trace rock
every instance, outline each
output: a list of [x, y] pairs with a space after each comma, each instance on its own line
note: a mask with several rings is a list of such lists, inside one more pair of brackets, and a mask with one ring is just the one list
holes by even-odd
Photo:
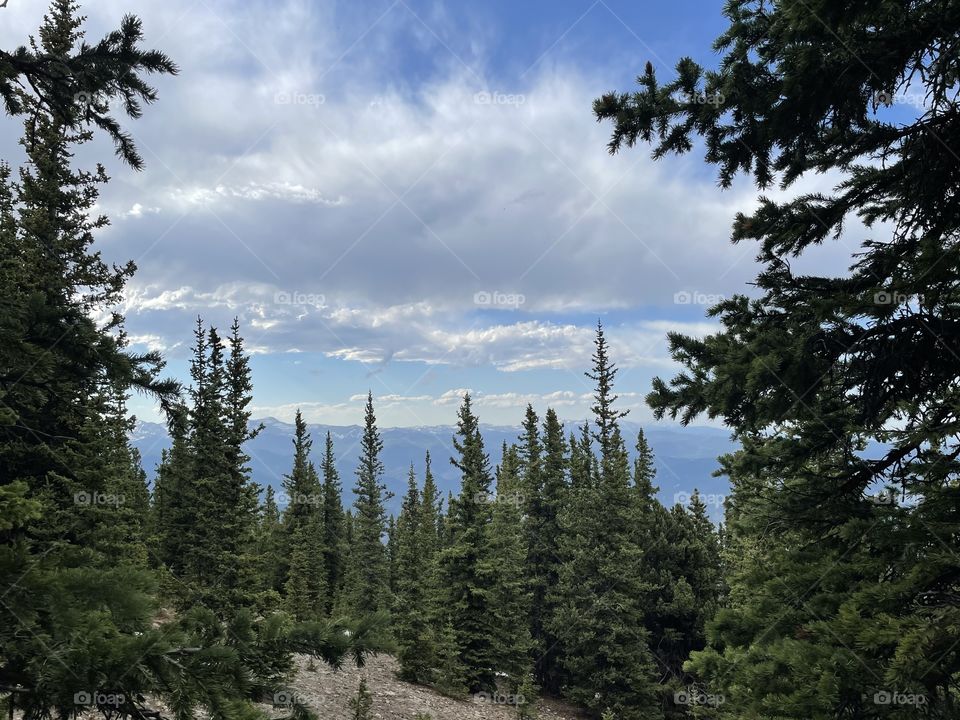
[[[306, 670], [310, 659], [305, 656], [296, 656], [297, 673], [291, 688], [298, 696], [299, 700], [309, 706], [321, 720], [349, 720], [349, 702], [356, 694], [361, 675], [365, 676], [373, 699], [372, 716], [378, 720], [413, 720], [418, 713], [428, 713], [432, 720], [516, 720], [515, 707], [476, 702], [472, 699], [459, 700], [442, 695], [430, 689], [401, 681], [396, 678], [397, 664], [394, 658], [384, 655], [369, 658], [365, 668], [359, 669], [348, 665], [338, 672], [318, 663], [316, 671]], [[551, 699], [545, 699], [538, 705], [539, 720], [579, 720], [583, 717], [572, 707]], [[288, 713], [287, 709], [277, 707], [271, 716], [278, 717]]]

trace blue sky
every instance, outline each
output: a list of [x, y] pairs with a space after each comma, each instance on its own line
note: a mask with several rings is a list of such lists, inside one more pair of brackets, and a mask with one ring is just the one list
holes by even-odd
[[[756, 270], [753, 248], [729, 245], [729, 224], [735, 212], [753, 207], [756, 192], [746, 180], [723, 192], [698, 153], [654, 163], [644, 147], [611, 158], [604, 149], [610, 127], [595, 123], [589, 103], [605, 90], [627, 90], [649, 59], [665, 79], [677, 58], [688, 53], [708, 65], [717, 61], [709, 45], [724, 26], [719, 1], [677, 0], [669, 3], [540, 1], [478, 3], [387, 0], [373, 2], [173, 0], [139, 6], [149, 44], [167, 52], [182, 67], [181, 77], [159, 79], [160, 102], [130, 127], [148, 163], [142, 174], [108, 162], [112, 181], [103, 191], [99, 208], [113, 219], [97, 245], [110, 260], [136, 259], [139, 269], [125, 302], [128, 332], [138, 345], [165, 351], [170, 373], [184, 379], [193, 320], [198, 314], [224, 329], [238, 315], [254, 355], [255, 413], [289, 420], [299, 406], [311, 422], [358, 423], [367, 388], [377, 396], [381, 423], [386, 426], [452, 424], [462, 391], [472, 390], [483, 422], [515, 425], [526, 403], [555, 406], [566, 420], [586, 417], [590, 387], [585, 377], [596, 320], [602, 318], [622, 371], [618, 390], [638, 421], [651, 417], [642, 402], [653, 376], [673, 373], [664, 338], [669, 329], [704, 335], [716, 327], [703, 317], [706, 303], [745, 289]], [[39, 24], [44, 3], [10, 0], [0, 32], [4, 46], [18, 43]], [[133, 8], [127, 0], [85, 2], [89, 35], [93, 40]], [[803, 261], [812, 269], [846, 266], [850, 248], [841, 241]], [[8, 118], [0, 135], [0, 156], [18, 162], [15, 126]], [[107, 158], [113, 150], [101, 139], [81, 151], [79, 163]], [[143, 420], [160, 417], [148, 401], [134, 398], [133, 409]], [[837, 179], [802, 179], [801, 189], [828, 189]]]

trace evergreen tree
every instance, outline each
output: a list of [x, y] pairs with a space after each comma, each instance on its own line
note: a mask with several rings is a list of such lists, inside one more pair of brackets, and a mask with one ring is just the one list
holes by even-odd
[[[75, 2], [55, 0], [31, 48], [0, 53], [0, 91], [8, 113], [23, 114], [26, 163], [14, 184], [8, 167], [0, 164], [0, 587], [0, 682], [8, 715], [33, 720], [98, 712], [105, 717], [188, 718], [201, 713], [220, 720], [254, 718], [254, 700], [274, 690], [280, 677], [292, 671], [292, 651], [306, 652], [338, 664], [348, 655], [360, 658], [377, 647], [377, 625], [290, 624], [279, 618], [255, 622], [242, 610], [229, 625], [201, 606], [173, 619], [159, 617], [153, 576], [142, 560], [143, 478], [126, 436], [130, 421], [122, 404], [129, 390], [147, 391], [176, 416], [177, 384], [156, 379], [163, 362], [158, 354], [139, 355], [128, 350], [117, 305], [134, 266], [110, 267], [90, 248], [97, 230], [107, 222], [95, 212], [98, 185], [106, 179], [102, 167], [90, 173], [71, 167], [77, 146], [93, 137], [88, 128], [95, 124], [111, 132], [127, 160], [138, 162], [131, 140], [100, 107], [82, 108], [77, 96], [86, 90], [124, 99], [128, 116], [140, 115], [138, 100], [152, 101], [156, 94], [143, 82], [143, 72], [173, 70], [161, 53], [140, 50], [141, 28], [137, 18], [126, 17], [120, 30], [94, 46], [84, 44]], [[164, 526], [169, 528], [166, 510], [177, 478], [165, 473], [158, 495]], [[184, 429], [174, 433], [177, 452], [188, 451], [197, 440]], [[94, 691], [107, 699], [82, 708], [77, 700]], [[198, 489], [196, 512], [206, 512], [209, 498]], [[196, 458], [191, 455], [185, 478], [189, 486]], [[187, 552], [182, 570], [188, 569], [196, 557]], [[118, 544], [118, 529], [132, 536]]]
[[523, 498], [521, 491], [523, 485], [519, 471], [520, 461], [516, 446], [508, 448], [504, 442], [502, 464], [496, 470], [497, 497], [493, 505], [489, 531], [489, 557], [494, 584], [489, 596], [495, 659], [493, 666], [499, 673], [505, 674], [512, 692], [516, 693], [529, 676], [532, 669], [530, 654], [533, 644], [530, 634], [531, 600], [530, 583], [527, 577], [527, 542], [521, 522]]
[[555, 590], [559, 584], [562, 560], [560, 516], [567, 502], [567, 489], [566, 474], [568, 465], [567, 448], [561, 423], [554, 409], [548, 409], [543, 424], [543, 462], [537, 502], [528, 504], [528, 513], [525, 521], [528, 527], [528, 547], [527, 564], [532, 586], [531, 634], [534, 642], [535, 676], [540, 686], [558, 692], [563, 682], [559, 658], [562, 653], [561, 641], [550, 629], [555, 623], [557, 596]]
[[585, 422], [580, 428], [580, 435], [578, 439], [572, 432], [570, 438], [570, 480], [571, 494], [577, 498], [581, 492], [590, 488], [596, 475], [594, 467], [595, 458], [593, 454], [589, 424]]
[[221, 615], [228, 614], [238, 607], [251, 607], [256, 601], [250, 587], [254, 581], [255, 564], [251, 555], [255, 533], [256, 492], [250, 481], [242, 443], [251, 436], [247, 428], [250, 385], [249, 374], [239, 335], [235, 333], [229, 358], [224, 358], [223, 343], [214, 326], [204, 331], [202, 320], [198, 318], [195, 334], [194, 356], [191, 362], [191, 403], [186, 416], [188, 431], [184, 447], [190, 460], [173, 471], [190, 485], [188, 506], [178, 500], [180, 515], [175, 529], [183, 533], [179, 543], [184, 552], [177, 588], [178, 601], [183, 608], [200, 603]]
[[463, 667], [465, 684], [470, 692], [493, 689], [495, 685], [494, 667], [498, 659], [493, 634], [496, 630], [491, 607], [491, 595], [496, 579], [490, 556], [489, 526], [492, 518], [489, 497], [491, 481], [488, 456], [485, 452], [478, 421], [472, 410], [470, 395], [465, 395], [459, 413], [457, 432], [453, 442], [458, 456], [450, 461], [461, 472], [461, 493], [450, 507], [448, 517], [449, 545], [442, 552], [443, 581], [447, 589], [447, 603], [459, 661]]
[[369, 393], [365, 409], [364, 427], [361, 442], [361, 452], [354, 491], [355, 496], [353, 526], [353, 542], [350, 556], [348, 599], [354, 614], [360, 616], [388, 609], [390, 604], [389, 569], [387, 550], [383, 542], [386, 529], [384, 503], [389, 496], [382, 481], [383, 465], [379, 457], [383, 447], [374, 412], [372, 393]]
[[283, 513], [284, 525], [291, 539], [296, 531], [322, 513], [322, 503], [323, 497], [319, 478], [310, 459], [310, 452], [312, 448], [312, 441], [301, 413], [298, 409], [295, 416], [295, 426], [293, 442], [294, 450], [293, 464], [290, 474], [284, 476], [283, 484], [287, 503]]
[[386, 533], [387, 542], [388, 574], [388, 585], [391, 597], [395, 595], [397, 588], [397, 548], [396, 525], [396, 518], [392, 513], [388, 518]]
[[[691, 422], [701, 414], [726, 422], [742, 450], [725, 464], [733, 487], [727, 519], [732, 542], [742, 554], [732, 566], [730, 606], [712, 625], [710, 648], [694, 657], [693, 668], [728, 697], [724, 709], [733, 717], [773, 715], [786, 718], [906, 716], [914, 707], [880, 707], [872, 702], [875, 692], [922, 692], [929, 717], [955, 715], [960, 655], [947, 649], [960, 641], [957, 603], [958, 485], [956, 369], [960, 224], [955, 193], [957, 159], [943, 148], [960, 133], [954, 52], [960, 21], [955, 5], [928, 1], [913, 3], [768, 3], [740, 0], [726, 5], [729, 26], [714, 45], [724, 55], [713, 72], [686, 57], [678, 63], [676, 80], [661, 85], [649, 63], [636, 93], [610, 93], [594, 103], [597, 117], [614, 122], [611, 152], [640, 140], [655, 143], [655, 157], [695, 149], [699, 134], [725, 188], [743, 170], [763, 189], [776, 184], [783, 199], [761, 198], [756, 211], [734, 218], [734, 242], [756, 241], [760, 266], [753, 297], [735, 296], [709, 310], [723, 329], [705, 339], [671, 335], [671, 354], [685, 369], [670, 382], [656, 379], [648, 401], [657, 413]], [[857, 221], [868, 226], [849, 272], [833, 276], [801, 274], [796, 260]], [[794, 192], [797, 180], [815, 173], [841, 176], [832, 192]], [[926, 99], [922, 111], [897, 114], [886, 106], [906, 89]], [[907, 501], [875, 503], [869, 496], [890, 487]]]
[[283, 478], [287, 502], [283, 515], [283, 544], [289, 561], [283, 572], [287, 607], [296, 619], [316, 619], [325, 615], [328, 593], [326, 585], [326, 570], [324, 566], [323, 494], [319, 478], [309, 456], [313, 443], [299, 409], [295, 414], [294, 457], [291, 472]]
[[565, 651], [561, 662], [568, 677], [567, 694], [597, 717], [608, 708], [627, 720], [662, 717], [656, 685], [656, 669], [644, 623], [643, 599], [651, 590], [643, 573], [643, 550], [637, 542], [636, 526], [642, 522], [642, 510], [631, 482], [628, 459], [618, 421], [625, 413], [614, 408], [613, 379], [617, 371], [609, 357], [602, 328], [598, 328], [593, 371], [586, 374], [597, 383], [594, 410], [598, 429], [594, 436], [601, 452], [596, 485], [580, 490], [562, 515], [564, 564], [560, 573], [558, 607], [551, 630], [558, 636]]
[[[164, 451], [155, 478], [153, 505], [154, 522], [156, 530], [156, 559], [161, 568], [165, 568], [173, 577], [182, 578], [186, 571], [187, 544], [196, 509], [195, 494], [196, 489], [192, 479], [192, 462], [188, 443], [186, 409], [179, 405], [173, 413], [168, 426], [172, 441], [170, 449]], [[172, 588], [168, 588], [167, 594], [172, 594]]]
[[292, 616], [298, 620], [316, 620], [325, 616], [325, 604], [327, 597], [325, 569], [323, 565], [322, 544], [323, 537], [321, 520], [318, 512], [309, 516], [293, 530], [288, 578], [285, 585], [286, 605]]
[[425, 554], [432, 559], [440, 549], [442, 525], [441, 495], [432, 472], [430, 454], [427, 450], [425, 457], [425, 475], [421, 506], [421, 515], [422, 521], [419, 527], [419, 544]]
[[283, 590], [282, 561], [281, 554], [283, 547], [283, 530], [279, 508], [276, 503], [274, 489], [268, 485], [265, 491], [264, 502], [260, 509], [257, 533], [256, 554], [259, 570], [258, 586], [266, 598], [260, 604], [267, 607], [279, 607], [280, 594]]
[[424, 508], [427, 498], [421, 498], [412, 464], [408, 476], [408, 486], [396, 526], [397, 588], [393, 614], [394, 622], [394, 635], [397, 641], [401, 678], [413, 682], [424, 683], [431, 679], [436, 660], [436, 651], [433, 638], [428, 605], [427, 582], [430, 565], [429, 549], [421, 546], [423, 524], [430, 519]]
[[345, 568], [345, 546], [346, 542], [344, 513], [342, 505], [342, 486], [336, 467], [332, 437], [328, 430], [326, 437], [324, 456], [322, 465], [323, 485], [323, 547], [327, 594], [325, 605], [326, 613], [332, 613], [343, 583]]

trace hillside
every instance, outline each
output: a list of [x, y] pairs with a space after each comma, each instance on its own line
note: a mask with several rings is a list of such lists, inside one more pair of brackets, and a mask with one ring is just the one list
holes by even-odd
[[[372, 717], [376, 720], [414, 720], [419, 713], [427, 713], [432, 720], [513, 720], [516, 716], [515, 707], [476, 700], [457, 700], [440, 694], [427, 688], [396, 680], [396, 661], [390, 656], [383, 655], [370, 658], [363, 670], [349, 665], [340, 670], [334, 670], [317, 661], [313, 670], [309, 669], [309, 658], [297, 655], [297, 675], [290, 689], [323, 720], [349, 720], [349, 701], [356, 693], [360, 677], [365, 676], [373, 698]], [[552, 700], [544, 700], [539, 703], [538, 716], [539, 720], [579, 720], [582, 716], [569, 706]]]

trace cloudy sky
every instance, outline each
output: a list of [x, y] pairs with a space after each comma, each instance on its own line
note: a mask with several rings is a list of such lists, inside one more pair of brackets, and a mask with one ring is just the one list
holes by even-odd
[[[593, 120], [590, 101], [606, 90], [627, 89], [649, 59], [664, 79], [682, 54], [713, 65], [710, 41], [724, 27], [719, 0], [638, 3], [634, 0], [493, 0], [482, 3], [424, 0], [170, 0], [136, 4], [128, 0], [86, 0], [88, 38], [96, 39], [133, 9], [144, 21], [148, 46], [164, 50], [182, 67], [180, 77], [159, 79], [160, 101], [140, 121], [128, 123], [148, 164], [142, 174], [108, 161], [111, 179], [99, 203], [113, 223], [97, 240], [109, 259], [134, 259], [140, 268], [126, 300], [127, 328], [137, 344], [165, 351], [170, 373], [184, 379], [193, 322], [197, 315], [224, 329], [236, 315], [254, 353], [256, 415], [290, 419], [299, 406], [311, 422], [358, 423], [367, 388], [377, 396], [381, 424], [388, 426], [452, 424], [460, 393], [472, 390], [483, 422], [515, 425], [526, 403], [555, 407], [568, 420], [586, 417], [590, 387], [584, 374], [598, 317], [606, 326], [621, 373], [619, 390], [634, 419], [650, 418], [642, 402], [653, 376], [671, 374], [664, 333], [677, 329], [696, 334], [712, 331], [703, 306], [718, 297], [746, 291], [756, 269], [753, 247], [730, 245], [728, 228], [735, 211], [752, 207], [757, 192], [746, 179], [722, 192], [698, 153], [654, 163], [644, 147], [611, 158], [604, 149], [610, 128]], [[12, 0], [0, 14], [0, 43], [13, 47], [36, 30], [45, 8], [42, 0]], [[851, 247], [838, 242], [807, 262], [820, 268], [845, 267]], [[16, 122], [0, 119], [0, 156], [19, 163]], [[101, 140], [83, 149], [78, 162], [112, 158], [110, 142]], [[134, 400], [133, 410], [143, 419], [159, 418], [150, 402]], [[812, 178], [804, 188], [830, 188], [826, 178]]]

